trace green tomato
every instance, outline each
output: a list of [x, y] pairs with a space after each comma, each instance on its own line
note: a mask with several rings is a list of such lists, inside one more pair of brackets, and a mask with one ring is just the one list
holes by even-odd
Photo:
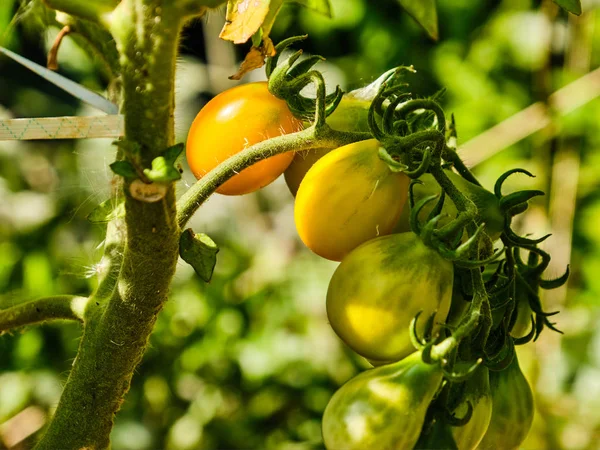
[[464, 400], [453, 412], [456, 417], [463, 417], [468, 409], [467, 400], [472, 405], [473, 409], [471, 418], [466, 425], [456, 427], [452, 427], [452, 434], [459, 450], [472, 450], [476, 449], [486, 432], [490, 423], [492, 412], [492, 400], [489, 382], [489, 372], [486, 367], [480, 366], [475, 372], [465, 383], [464, 388], [465, 389]]
[[429, 365], [422, 362], [420, 352], [416, 352], [403, 360], [396, 363], [368, 370], [351, 379], [334, 394], [324, 412], [322, 428], [326, 449], [335, 450], [395, 449], [400, 450], [413, 448], [419, 437], [429, 404], [436, 393], [442, 381], [442, 372], [438, 365]]
[[[332, 128], [340, 131], [369, 132], [368, 118], [367, 120], [370, 102], [362, 99], [358, 99], [349, 94], [344, 96], [336, 109], [327, 119], [327, 124]], [[284, 173], [284, 177], [287, 185], [291, 192], [295, 197], [301, 182], [308, 171], [319, 159], [334, 149], [316, 149], [296, 153], [291, 163]]]
[[344, 342], [357, 353], [371, 360], [382, 362], [402, 359], [414, 351], [409, 334], [409, 324], [418, 312], [422, 312], [416, 328], [422, 335], [427, 318], [435, 313], [435, 332], [446, 319], [451, 301], [453, 281], [453, 265], [427, 246], [413, 233], [402, 233], [372, 239], [353, 250], [341, 262], [330, 281], [326, 302], [328, 318], [333, 329]]
[[492, 415], [490, 424], [478, 448], [482, 450], [513, 450], [518, 449], [520, 445], [525, 439], [531, 427], [534, 414], [534, 403], [532, 391], [526, 379], [520, 369], [516, 354], [513, 360], [505, 370], [498, 372], [490, 371], [490, 386], [492, 397]]

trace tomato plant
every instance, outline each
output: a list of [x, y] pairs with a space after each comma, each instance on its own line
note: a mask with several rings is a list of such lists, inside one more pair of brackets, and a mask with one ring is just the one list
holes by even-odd
[[[420, 310], [425, 318], [435, 313], [435, 330], [445, 321], [450, 305], [453, 280], [453, 268], [451, 263], [445, 260], [434, 250], [426, 247], [414, 233], [402, 233], [382, 237], [368, 241], [347, 255], [335, 272], [330, 282], [326, 301], [328, 318], [333, 329], [348, 346], [364, 357], [380, 361], [391, 361], [401, 359], [414, 351], [408, 331], [409, 323]], [[424, 330], [424, 319], [418, 329]]]
[[339, 261], [352, 250], [367, 240], [390, 233], [398, 219], [403, 208], [407, 197], [408, 178], [404, 174], [391, 172], [386, 164], [378, 158], [378, 150], [381, 145], [377, 140], [372, 139], [341, 147], [322, 157], [307, 173], [300, 185], [296, 198], [294, 215], [298, 234], [307, 247], [317, 254], [325, 258]]
[[[186, 152], [187, 160], [191, 170], [197, 178], [201, 178], [208, 172], [233, 155], [256, 143], [281, 135], [298, 131], [302, 128], [301, 121], [293, 116], [285, 101], [279, 99], [270, 93], [265, 82], [243, 84], [230, 89], [217, 95], [204, 106], [193, 121], [187, 137]], [[289, 166], [294, 156], [292, 151], [271, 157], [251, 165], [219, 187], [216, 192], [228, 195], [239, 195], [255, 191], [271, 183]]]

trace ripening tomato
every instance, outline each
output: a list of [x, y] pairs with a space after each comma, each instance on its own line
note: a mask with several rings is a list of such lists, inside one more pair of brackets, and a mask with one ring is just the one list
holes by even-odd
[[475, 450], [485, 434], [489, 426], [492, 414], [492, 400], [489, 382], [489, 370], [482, 366], [477, 368], [475, 372], [468, 380], [464, 382], [464, 401], [452, 413], [457, 417], [463, 417], [466, 413], [468, 409], [468, 401], [473, 408], [471, 418], [466, 424], [458, 427], [452, 427], [452, 433], [456, 444], [459, 450]]
[[427, 246], [412, 232], [381, 237], [368, 241], [347, 255], [332, 276], [327, 293], [326, 306], [330, 324], [339, 337], [353, 350], [366, 358], [380, 362], [387, 361], [397, 361], [415, 351], [409, 336], [409, 324], [418, 312], [422, 312], [417, 328], [422, 335], [428, 318], [435, 313], [435, 332], [446, 319], [451, 301], [453, 281], [453, 265]]
[[[199, 179], [219, 164], [247, 147], [267, 139], [298, 131], [303, 127], [301, 121], [293, 116], [285, 101], [278, 99], [269, 92], [265, 81], [240, 85], [219, 94], [206, 104], [194, 119], [187, 138], [186, 153], [188, 163], [195, 176]], [[293, 152], [289, 152], [271, 157], [256, 163], [237, 174], [218, 188], [217, 192], [228, 195], [238, 195], [252, 192], [271, 183], [288, 167], [294, 156]]]
[[490, 424], [484, 436], [479, 445], [478, 449], [483, 450], [516, 450], [525, 439], [532, 425], [534, 413], [534, 405], [533, 394], [528, 382], [520, 369], [516, 354], [513, 360], [507, 368], [499, 372], [490, 371], [490, 386], [492, 397], [492, 414]]
[[442, 381], [442, 371], [438, 365], [429, 365], [422, 362], [420, 352], [416, 352], [403, 360], [389, 365], [368, 370], [351, 379], [333, 395], [324, 412], [322, 424], [322, 432], [326, 448], [330, 450], [403, 449], [412, 449], [419, 437], [430, 402], [436, 393]]
[[376, 237], [389, 234], [396, 223], [404, 206], [408, 193], [409, 178], [404, 173], [394, 173], [379, 157], [378, 151], [381, 145], [377, 140], [372, 139], [343, 146], [322, 157], [307, 173], [300, 185], [295, 202], [295, 221], [298, 233], [305, 245], [318, 255], [331, 260], [339, 261], [352, 250], [361, 244]]
[[[341, 131], [364, 132], [369, 132], [368, 117], [368, 113], [371, 102], [363, 99], [353, 97], [351, 93], [344, 96], [334, 112], [327, 119], [327, 123], [331, 128]], [[296, 152], [292, 162], [284, 173], [285, 180], [291, 193], [295, 196], [302, 180], [307, 172], [314, 164], [318, 160], [333, 149], [315, 149], [301, 152]]]

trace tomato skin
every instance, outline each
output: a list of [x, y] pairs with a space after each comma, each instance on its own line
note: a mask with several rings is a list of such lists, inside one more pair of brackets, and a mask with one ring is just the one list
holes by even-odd
[[442, 380], [442, 372], [438, 365], [428, 365], [422, 362], [420, 353], [416, 352], [403, 360], [396, 363], [368, 370], [349, 380], [333, 395], [325, 410], [322, 423], [325, 446], [330, 450], [396, 449], [401, 450], [412, 448], [417, 441], [424, 422], [428, 406], [439, 387]]
[[526, 294], [521, 286], [521, 289], [517, 288], [516, 303], [516, 310], [517, 318], [510, 332], [510, 335], [515, 338], [521, 338], [527, 336], [530, 332], [532, 327], [531, 316], [534, 314], [531, 308]]
[[[266, 81], [241, 85], [227, 90], [217, 95], [205, 105], [195, 118], [188, 133], [186, 148], [187, 161], [194, 175], [199, 179], [226, 159], [252, 145], [267, 139], [302, 130], [302, 122], [293, 116], [286, 103], [272, 95], [268, 90]], [[217, 192], [227, 195], [239, 195], [255, 191], [271, 183], [288, 167], [295, 155], [291, 152], [274, 156], [258, 162], [234, 176], [218, 188]]]
[[434, 333], [446, 319], [451, 302], [453, 279], [453, 265], [427, 246], [413, 233], [401, 233], [382, 237], [368, 241], [347, 255], [332, 276], [327, 293], [326, 306], [330, 324], [339, 337], [351, 348], [363, 357], [381, 362], [400, 360], [414, 351], [409, 334], [409, 324], [418, 312], [423, 311], [416, 326], [422, 336], [427, 318], [436, 312]]
[[[327, 119], [327, 124], [332, 128], [340, 131], [369, 132], [368, 117], [368, 112], [370, 105], [370, 101], [363, 100], [355, 98], [350, 95], [345, 95], [336, 109]], [[286, 183], [291, 193], [295, 196], [302, 180], [308, 171], [314, 164], [318, 160], [334, 149], [317, 149], [301, 152], [296, 152], [291, 164], [284, 173]]]
[[534, 403], [532, 391], [526, 379], [520, 369], [516, 354], [513, 360], [505, 370], [498, 372], [490, 371], [490, 387], [492, 395], [492, 415], [489, 427], [478, 448], [482, 450], [516, 450], [525, 439], [532, 425], [534, 412]]
[[397, 221], [406, 201], [409, 179], [404, 173], [393, 173], [377, 154], [381, 144], [374, 139], [343, 146], [327, 154], [314, 164], [304, 178], [297, 193], [295, 204], [295, 221], [298, 233], [305, 245], [318, 255], [331, 260], [339, 261], [352, 250], [364, 242], [379, 236], [389, 234]]
[[456, 444], [459, 450], [475, 450], [483, 438], [489, 426], [492, 414], [492, 400], [489, 381], [489, 372], [486, 367], [480, 366], [476, 371], [465, 383], [465, 393], [464, 402], [456, 408], [453, 412], [456, 417], [463, 417], [468, 408], [466, 401], [470, 402], [473, 408], [472, 416], [468, 423], [459, 427], [452, 427], [452, 433]]

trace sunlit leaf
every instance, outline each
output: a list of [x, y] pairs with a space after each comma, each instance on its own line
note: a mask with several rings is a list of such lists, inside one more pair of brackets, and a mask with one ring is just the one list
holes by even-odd
[[237, 44], [244, 43], [254, 35], [260, 28], [269, 12], [270, 0], [230, 0], [227, 5], [226, 22], [219, 36], [222, 39], [231, 41]]
[[438, 25], [437, 12], [435, 0], [397, 0], [406, 11], [409, 14], [423, 27], [430, 37], [437, 41], [438, 37]]
[[582, 12], [581, 4], [581, 0], [553, 0], [554, 2], [555, 3], [565, 10], [576, 15], [580, 15]]
[[181, 258], [193, 267], [195, 271], [205, 282], [209, 282], [212, 276], [216, 262], [216, 256], [219, 251], [219, 249], [215, 242], [207, 235], [202, 233], [195, 234], [192, 229], [187, 229], [181, 235], [179, 245], [179, 250]]
[[123, 201], [116, 203], [114, 199], [111, 198], [103, 202], [98, 205], [94, 209], [87, 217], [88, 221], [95, 223], [103, 223], [108, 222], [113, 219], [125, 216], [125, 210]]
[[317, 12], [325, 15], [329, 17], [332, 17], [331, 5], [329, 0], [288, 0], [291, 2], [297, 3], [302, 5]]

